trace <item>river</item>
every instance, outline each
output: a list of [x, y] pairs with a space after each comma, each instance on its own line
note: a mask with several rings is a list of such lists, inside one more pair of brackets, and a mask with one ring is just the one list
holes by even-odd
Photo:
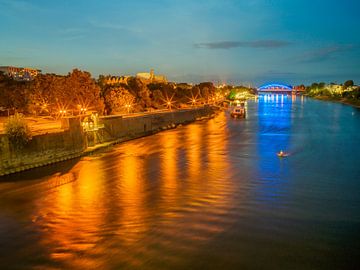
[[[247, 120], [230, 119], [229, 111], [222, 112], [213, 119], [198, 122], [121, 144], [98, 154], [0, 178], [0, 269], [356, 269], [359, 256], [360, 242], [360, 110], [349, 106], [298, 97], [267, 96], [247, 103]], [[290, 154], [287, 158], [278, 158], [275, 153], [282, 149]]]

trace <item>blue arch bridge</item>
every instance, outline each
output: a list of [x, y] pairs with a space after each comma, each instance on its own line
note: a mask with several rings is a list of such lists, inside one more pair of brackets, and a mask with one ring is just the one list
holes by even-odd
[[290, 85], [275, 83], [270, 83], [272, 84], [267, 84], [263, 85], [257, 89], [259, 95], [260, 94], [272, 93], [287, 94], [296, 94], [303, 91], [303, 89], [301, 89], [298, 87], [294, 87]]

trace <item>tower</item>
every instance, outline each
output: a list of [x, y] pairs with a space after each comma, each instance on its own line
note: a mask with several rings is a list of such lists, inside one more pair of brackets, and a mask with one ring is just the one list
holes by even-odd
[[153, 81], [155, 77], [154, 74], [154, 69], [151, 69], [150, 72], [150, 81]]

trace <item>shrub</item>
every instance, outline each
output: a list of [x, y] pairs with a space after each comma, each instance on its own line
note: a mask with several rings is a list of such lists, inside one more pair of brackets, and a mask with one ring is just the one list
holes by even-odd
[[14, 116], [10, 116], [6, 123], [5, 124], [5, 132], [7, 135], [11, 144], [16, 148], [14, 149], [20, 149], [24, 147], [31, 139], [32, 137], [31, 132], [25, 120], [23, 115], [21, 114], [16, 113]]

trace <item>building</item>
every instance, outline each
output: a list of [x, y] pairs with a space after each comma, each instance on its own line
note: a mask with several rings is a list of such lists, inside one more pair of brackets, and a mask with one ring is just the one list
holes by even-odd
[[0, 66], [0, 72], [2, 72], [6, 75], [14, 79], [14, 80], [25, 81], [30, 81], [40, 73], [41, 73], [41, 70], [37, 69], [22, 67], [4, 66]]
[[167, 82], [167, 78], [163, 75], [156, 75], [155, 76], [153, 68], [152, 70], [151, 68], [150, 73], [137, 73], [136, 77], [141, 80], [147, 82], [161, 82], [165, 83]]
[[105, 77], [105, 81], [104, 79], [105, 84], [110, 85], [118, 84], [122, 83], [127, 84], [127, 81], [130, 76], [109, 76]]

